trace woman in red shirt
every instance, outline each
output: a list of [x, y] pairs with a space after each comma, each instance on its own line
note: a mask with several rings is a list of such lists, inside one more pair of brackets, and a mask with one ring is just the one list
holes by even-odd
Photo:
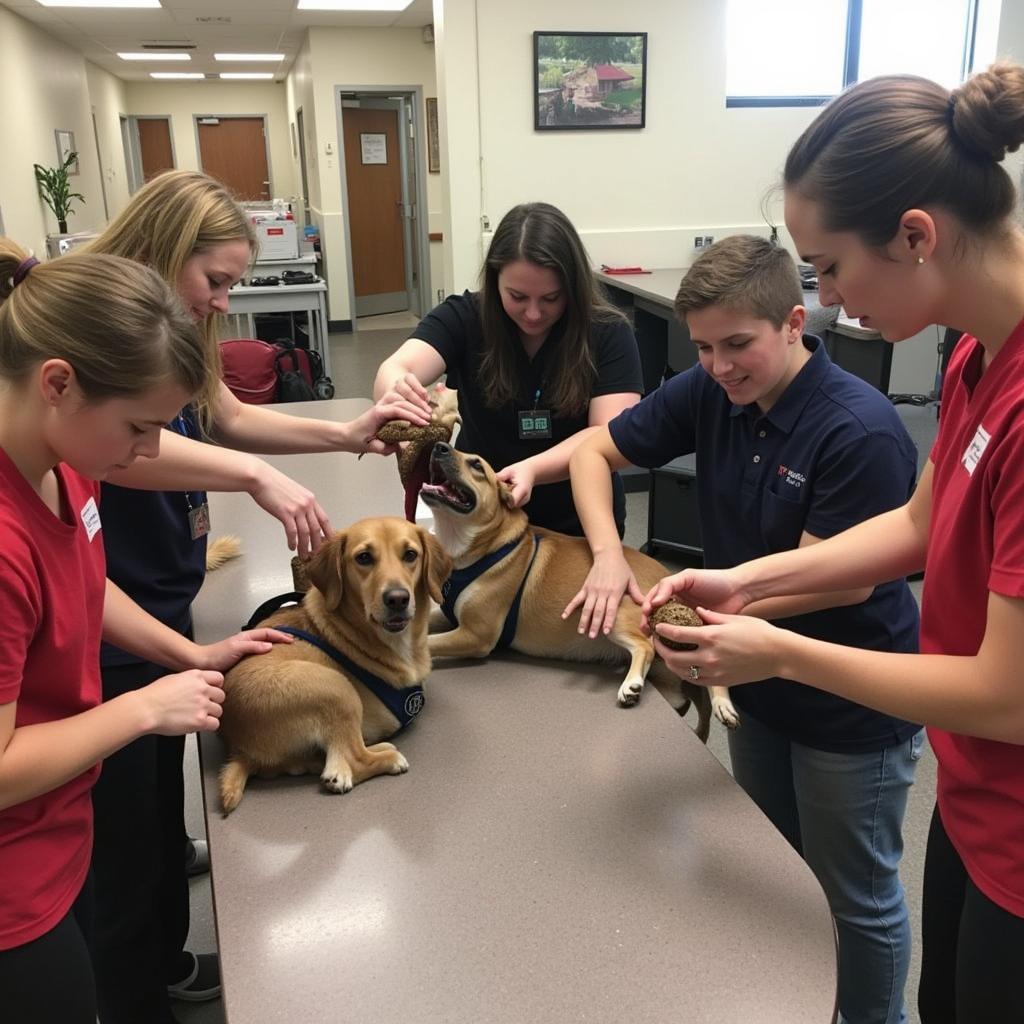
[[[785, 217], [798, 253], [818, 270], [822, 304], [837, 304], [890, 341], [905, 340], [932, 323], [965, 328], [944, 376], [939, 434], [911, 501], [822, 543], [715, 572], [689, 570], [664, 580], [647, 596], [646, 612], [675, 594], [701, 609], [704, 628], [656, 627], [665, 636], [699, 645], [683, 655], [656, 645], [677, 672], [703, 684], [725, 685], [780, 675], [925, 725], [938, 762], [938, 790], [925, 867], [922, 970], [919, 1003], [922, 1022], [1024, 1021], [1024, 798], [1024, 343], [1024, 232], [1015, 219], [1016, 190], [999, 162], [1024, 142], [1024, 67], [1001, 62], [952, 91], [911, 75], [873, 79], [853, 86], [824, 109], [791, 149], [785, 169]], [[856, 650], [800, 636], [738, 613], [761, 597], [872, 585], [925, 568], [920, 655]]]
[[[208, 381], [200, 336], [175, 296], [155, 273], [113, 256], [73, 255], [42, 265], [9, 241], [0, 238], [0, 622], [0, 906], [0, 1006], [9, 1024], [95, 1024], [95, 994], [82, 923], [87, 927], [87, 900], [83, 900], [92, 846], [91, 788], [105, 756], [144, 733], [171, 735], [216, 729], [220, 715], [222, 672], [246, 654], [264, 652], [283, 636], [268, 630], [249, 631], [212, 645], [198, 646], [146, 614], [106, 579], [98, 482], [112, 470], [158, 452], [162, 427]], [[143, 689], [100, 703], [99, 646], [101, 638], [141, 651], [175, 671]]]

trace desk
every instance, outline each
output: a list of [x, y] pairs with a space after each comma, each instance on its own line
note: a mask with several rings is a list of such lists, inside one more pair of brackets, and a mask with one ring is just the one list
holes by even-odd
[[229, 290], [228, 317], [245, 316], [249, 333], [245, 336], [252, 338], [256, 336], [252, 318], [255, 313], [306, 312], [310, 346], [320, 354], [326, 376], [331, 376], [326, 299], [327, 285], [322, 279], [313, 284], [260, 286], [238, 285]]
[[[623, 309], [632, 311], [643, 369], [645, 394], [661, 384], [667, 368], [673, 373], [688, 369], [697, 359], [686, 328], [678, 322], [674, 312], [674, 300], [686, 268], [659, 269], [643, 275], [612, 275], [596, 271], [597, 277], [609, 292], [614, 303]], [[804, 303], [808, 311], [808, 332], [821, 335], [831, 359], [840, 366], [888, 394], [893, 346], [884, 341], [878, 332], [862, 328], [851, 322], [837, 322], [834, 307], [820, 307], [817, 291], [804, 292]]]
[[[251, 781], [241, 806], [226, 820], [220, 816], [216, 782], [223, 751], [215, 734], [200, 739], [225, 1009], [229, 1024], [376, 1020], [382, 1024], [560, 1024], [564, 1021], [825, 1024], [833, 1020], [836, 973], [832, 923], [823, 894], [809, 870], [654, 689], [628, 712], [615, 706], [616, 672], [510, 656], [437, 668], [428, 680], [425, 712], [397, 741], [412, 766], [407, 775], [374, 779], [343, 796], [323, 794], [314, 777]], [[236, 628], [260, 600], [290, 587], [289, 557], [280, 527], [243, 495], [212, 494], [214, 526], [242, 536], [244, 556], [211, 574], [195, 605], [198, 639], [208, 641]], [[338, 455], [274, 457], [269, 460], [315, 491], [337, 527], [360, 515], [401, 509], [402, 492], [392, 460]], [[360, 399], [282, 406], [283, 411], [351, 417], [369, 405]]]

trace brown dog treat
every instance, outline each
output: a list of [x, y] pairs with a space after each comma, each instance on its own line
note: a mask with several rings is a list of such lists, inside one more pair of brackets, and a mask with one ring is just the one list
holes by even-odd
[[[673, 598], [652, 612], [648, 620], [652, 628], [659, 623], [665, 623], [673, 625], [692, 627], [703, 626], [703, 622], [693, 608]], [[674, 650], [695, 650], [698, 645], [678, 642], [659, 635], [660, 641], [667, 647]]]
[[306, 573], [305, 564], [298, 556], [293, 556], [291, 560], [291, 566], [293, 581], [293, 588], [296, 592], [305, 593], [310, 587], [310, 582]]
[[405, 441], [405, 447], [397, 451], [398, 468], [402, 484], [406, 483], [422, 454], [430, 451], [436, 442], [449, 440], [452, 432], [449, 427], [433, 423], [424, 427], [414, 426], [406, 421], [399, 421], [388, 422], [377, 431], [377, 438], [387, 444], [397, 444]]

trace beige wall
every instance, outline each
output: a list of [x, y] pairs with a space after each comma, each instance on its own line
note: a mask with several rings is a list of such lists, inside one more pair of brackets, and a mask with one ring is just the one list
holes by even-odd
[[120, 117], [128, 112], [125, 82], [88, 61], [85, 64], [89, 95], [96, 126], [96, 137], [98, 141], [98, 159], [110, 217], [114, 217], [127, 203], [129, 196], [127, 171], [120, 122]]
[[[433, 46], [423, 42], [421, 29], [353, 29], [311, 28], [308, 34], [309, 61], [298, 63], [289, 78], [293, 97], [312, 95], [315, 117], [311, 119], [308, 104], [303, 111], [311, 136], [307, 145], [307, 156], [310, 191], [320, 232], [329, 289], [328, 301], [331, 320], [352, 319], [342, 188], [343, 155], [339, 136], [337, 87], [401, 86], [422, 88], [424, 97], [436, 95]], [[437, 175], [426, 175], [429, 229], [440, 230], [440, 183]]]
[[86, 62], [80, 53], [71, 49], [0, 6], [0, 93], [4, 98], [0, 123], [3, 132], [0, 147], [0, 207], [6, 232], [12, 238], [42, 255], [45, 251], [45, 236], [58, 230], [55, 218], [39, 197], [33, 171], [34, 162], [51, 167], [57, 165], [56, 128], [73, 131], [79, 155], [80, 174], [72, 178], [73, 190], [85, 195], [86, 204], [76, 204], [68, 225], [71, 231], [99, 229], [105, 224], [100, 183], [100, 170], [94, 142]]
[[129, 112], [136, 115], [168, 115], [171, 119], [172, 141], [176, 165], [179, 169], [200, 170], [200, 165], [194, 116], [227, 115], [267, 116], [271, 189], [273, 197], [289, 198], [297, 192], [288, 125], [285, 84], [273, 82], [250, 82], [184, 81], [180, 82], [126, 83]]

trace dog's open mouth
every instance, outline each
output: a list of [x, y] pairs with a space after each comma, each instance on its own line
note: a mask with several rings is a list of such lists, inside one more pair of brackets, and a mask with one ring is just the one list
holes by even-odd
[[440, 459], [432, 455], [430, 460], [428, 480], [423, 484], [420, 493], [425, 503], [446, 506], [459, 513], [466, 514], [472, 511], [476, 504], [476, 496], [472, 490], [463, 486], [457, 481], [450, 479]]
[[405, 614], [396, 614], [384, 619], [380, 624], [385, 630], [391, 633], [399, 633], [406, 629], [411, 620], [409, 616]]

